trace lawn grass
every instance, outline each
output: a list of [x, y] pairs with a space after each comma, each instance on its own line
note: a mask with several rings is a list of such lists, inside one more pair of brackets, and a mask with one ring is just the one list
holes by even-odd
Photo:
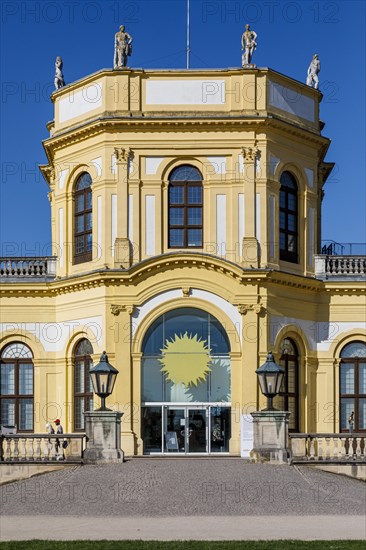
[[32, 541], [17, 541], [1, 542], [0, 547], [3, 550], [48, 550], [51, 548], [57, 548], [57, 550], [64, 550], [72, 548], [74, 550], [285, 550], [289, 549], [298, 550], [364, 550], [364, 541], [305, 541], [289, 540], [267, 541], [166, 541], [69, 541], [48, 541], [34, 540]]

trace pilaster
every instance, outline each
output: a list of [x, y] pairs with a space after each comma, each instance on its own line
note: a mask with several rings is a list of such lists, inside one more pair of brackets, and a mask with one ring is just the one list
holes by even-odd
[[115, 389], [115, 398], [124, 414], [121, 424], [121, 445], [123, 450], [126, 455], [131, 455], [135, 454], [135, 435], [133, 430], [135, 409], [132, 397], [131, 347], [132, 331], [131, 318], [134, 308], [132, 304], [127, 305], [119, 304], [111, 304], [111, 312], [116, 318], [115, 325], [117, 326], [115, 347], [115, 365], [119, 372], [116, 382]]
[[131, 244], [128, 237], [128, 186], [129, 164], [132, 157], [132, 153], [130, 149], [120, 148], [115, 148], [114, 152], [115, 154], [117, 166], [117, 236], [115, 241], [114, 258], [115, 267], [122, 267], [126, 268], [131, 266]]
[[243, 147], [242, 152], [244, 163], [243, 177], [244, 191], [244, 208], [245, 212], [244, 229], [244, 235], [242, 246], [242, 266], [248, 268], [253, 267], [258, 269], [260, 262], [260, 254], [258, 242], [256, 235], [256, 194], [255, 171], [256, 158], [258, 154], [258, 150], [256, 146], [251, 147]]

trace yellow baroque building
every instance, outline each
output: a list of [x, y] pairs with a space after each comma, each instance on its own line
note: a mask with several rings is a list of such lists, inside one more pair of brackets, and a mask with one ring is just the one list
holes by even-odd
[[331, 248], [321, 251], [321, 207], [323, 187], [334, 165], [324, 161], [330, 140], [322, 135], [323, 123], [319, 117], [321, 92], [267, 68], [208, 70], [144, 70], [101, 70], [53, 93], [54, 119], [47, 127], [51, 135], [43, 142], [49, 164], [40, 167], [50, 189], [53, 257], [43, 258], [1, 258], [1, 425], [16, 425], [19, 432], [45, 432], [45, 422], [60, 418], [65, 432], [84, 432], [84, 411], [94, 407], [88, 371], [105, 349], [119, 374], [108, 406], [122, 412], [122, 447], [127, 455], [162, 453], [241, 453], [240, 417], [265, 406], [255, 372], [270, 349], [287, 371], [276, 407], [290, 411], [290, 429], [294, 432], [336, 433], [348, 430], [348, 415], [355, 412], [355, 431], [366, 431], [365, 256], [337, 256]]

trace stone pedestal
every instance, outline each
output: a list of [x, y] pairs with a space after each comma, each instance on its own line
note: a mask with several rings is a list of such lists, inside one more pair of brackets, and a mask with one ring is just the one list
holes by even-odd
[[253, 444], [253, 448], [250, 454], [251, 459], [256, 462], [263, 462], [270, 461], [272, 462], [287, 463], [290, 456], [288, 432], [288, 425], [290, 412], [278, 411], [260, 411], [251, 413], [253, 420], [253, 429], [254, 435]]
[[111, 463], [118, 463], [123, 462], [124, 454], [121, 448], [121, 419], [123, 413], [112, 411], [95, 411], [91, 412], [85, 412], [86, 438], [87, 438], [86, 449], [83, 455], [84, 463], [88, 464]]
[[130, 240], [127, 238], [115, 238], [114, 257], [114, 261], [115, 267], [120, 267], [127, 268], [131, 266], [131, 259], [132, 253]]

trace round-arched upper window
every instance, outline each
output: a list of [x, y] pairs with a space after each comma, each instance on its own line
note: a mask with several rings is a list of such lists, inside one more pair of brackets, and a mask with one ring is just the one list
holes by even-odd
[[183, 165], [174, 169], [171, 173], [169, 177], [168, 204], [169, 208], [168, 221], [169, 228], [168, 239], [168, 244], [169, 248], [201, 248], [203, 245], [203, 199], [202, 176], [198, 169], [189, 165]]
[[360, 341], [356, 341], [348, 344], [342, 349], [341, 354], [340, 353], [341, 358], [349, 358], [362, 357], [362, 358], [366, 357], [366, 344]]

